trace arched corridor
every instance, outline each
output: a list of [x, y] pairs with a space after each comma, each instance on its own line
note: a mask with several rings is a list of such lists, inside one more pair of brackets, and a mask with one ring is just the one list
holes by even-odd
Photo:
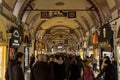
[[[34, 53], [35, 57], [41, 54], [47, 55], [49, 59], [50, 57], [51, 56], [56, 55], [62, 53], [64, 56], [69, 55], [76, 56], [80, 56], [83, 60], [92, 55], [94, 55], [94, 56], [97, 61], [97, 66], [100, 70], [100, 60], [104, 58], [104, 55], [109, 56], [110, 59], [114, 58], [117, 62], [117, 64], [119, 64], [120, 54], [120, 5], [120, 0], [51, 0], [11, 0], [0, 0], [0, 80], [5, 80], [3, 76], [5, 76], [6, 69], [9, 65], [8, 63], [16, 56], [17, 52], [21, 52], [24, 53], [24, 57], [22, 61], [21, 67], [24, 73], [29, 72], [30, 69], [31, 57]], [[120, 66], [118, 65], [117, 66], [118, 76], [118, 80], [120, 79], [119, 70]]]

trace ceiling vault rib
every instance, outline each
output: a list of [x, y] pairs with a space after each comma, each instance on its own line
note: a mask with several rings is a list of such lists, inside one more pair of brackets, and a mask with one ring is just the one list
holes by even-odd
[[96, 11], [93, 9], [26, 9], [26, 11]]

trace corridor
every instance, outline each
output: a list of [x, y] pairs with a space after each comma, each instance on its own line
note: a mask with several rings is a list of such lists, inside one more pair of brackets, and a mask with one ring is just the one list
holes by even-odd
[[[97, 80], [99, 78], [109, 79], [110, 80], [110, 76], [109, 78], [106, 77], [112, 72], [109, 68], [111, 67], [115, 72], [113, 77], [119, 80], [120, 78], [120, 61], [119, 63], [120, 55], [120, 0], [0, 0], [0, 80], [14, 79], [21, 80], [25, 78], [25, 80], [40, 80], [36, 77], [42, 78], [46, 78], [50, 71], [52, 78], [48, 75], [49, 79], [56, 80], [54, 79], [60, 80], [64, 79], [69, 80], [77, 80], [81, 78], [88, 80], [85, 76], [88, 68]], [[45, 55], [41, 59], [40, 55]], [[40, 70], [43, 73], [39, 73]], [[106, 67], [107, 69], [109, 71], [106, 71]], [[91, 79], [94, 77], [92, 75]], [[59, 61], [59, 57], [61, 57]], [[68, 62], [69, 64], [65, 63]], [[81, 66], [79, 66], [82, 65], [82, 69]]]

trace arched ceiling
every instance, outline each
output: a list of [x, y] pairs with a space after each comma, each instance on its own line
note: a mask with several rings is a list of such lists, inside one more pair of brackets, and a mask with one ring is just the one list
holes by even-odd
[[[47, 40], [49, 41], [53, 41], [57, 39], [60, 36], [58, 35], [63, 35], [63, 37], [66, 39], [71, 39], [67, 37], [66, 36], [66, 35], [70, 37], [71, 35], [74, 41], [75, 40], [85, 36], [86, 32], [91, 32], [91, 28], [95, 27], [96, 28], [101, 27], [99, 26], [103, 23], [100, 22], [104, 22], [109, 19], [111, 15], [110, 15], [113, 10], [120, 5], [120, 0], [51, 0], [53, 1], [49, 0], [0, 0], [0, 3], [12, 12], [12, 14], [18, 18], [24, 23], [29, 26], [28, 27], [31, 31], [32, 29], [32, 34], [33, 38], [36, 38], [45, 41]], [[42, 12], [47, 12], [45, 13], [50, 15], [48, 16], [47, 17], [47, 18], [41, 18]], [[68, 16], [72, 11], [76, 16], [73, 17], [75, 18], [70, 18], [70, 16]], [[51, 36], [51, 40], [49, 40], [47, 39]], [[10, 12], [5, 12], [9, 15]], [[49, 31], [49, 34], [46, 33]], [[67, 16], [64, 15], [66, 15], [67, 12]], [[75, 42], [73, 41], [72, 41], [73, 43]], [[63, 33], [64, 31], [64, 34]]]

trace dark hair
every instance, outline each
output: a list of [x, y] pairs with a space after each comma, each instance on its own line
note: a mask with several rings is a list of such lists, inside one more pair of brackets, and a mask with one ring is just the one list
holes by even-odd
[[21, 52], [17, 52], [15, 56], [17, 61], [18, 59], [19, 57], [20, 59], [23, 55], [23, 53]]
[[104, 63], [107, 64], [111, 64], [111, 61], [108, 59], [107, 61], [106, 59]]
[[109, 56], [107, 56], [103, 57], [107, 60], [110, 60]]

